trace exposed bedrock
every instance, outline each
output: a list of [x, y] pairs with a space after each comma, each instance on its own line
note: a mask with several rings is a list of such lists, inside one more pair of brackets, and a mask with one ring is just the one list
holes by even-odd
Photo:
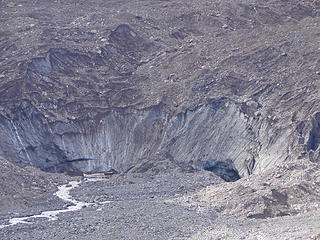
[[271, 127], [270, 123], [259, 116], [250, 116], [241, 111], [241, 104], [239, 104], [223, 99], [214, 101], [195, 109], [190, 109], [175, 116], [167, 114], [161, 104], [145, 110], [117, 109], [104, 114], [100, 113], [80, 121], [75, 120], [67, 122], [58, 121], [49, 123], [44, 116], [36, 112], [28, 102], [24, 102], [19, 108], [14, 119], [10, 120], [2, 116], [0, 120], [0, 146], [1, 144], [0, 154], [19, 165], [32, 165], [50, 171], [61, 170], [61, 166], [78, 169], [82, 171], [104, 171], [112, 168], [123, 173], [149, 159], [167, 159], [174, 165], [183, 169], [200, 169], [204, 168], [218, 174], [230, 173], [225, 180], [236, 180], [235, 175], [242, 176], [263, 171], [278, 163], [294, 157], [293, 150], [297, 141], [296, 133], [289, 128], [279, 128]]

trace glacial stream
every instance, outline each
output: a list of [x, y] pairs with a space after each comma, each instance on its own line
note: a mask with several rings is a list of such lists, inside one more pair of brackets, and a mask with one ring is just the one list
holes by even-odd
[[87, 203], [78, 201], [72, 198], [71, 194], [70, 196], [70, 191], [74, 188], [78, 187], [78, 185], [82, 182], [72, 181], [67, 184], [59, 186], [57, 191], [54, 195], [58, 196], [61, 200], [69, 202], [73, 205], [68, 206], [66, 209], [61, 209], [46, 211], [44, 211], [40, 214], [33, 215], [26, 217], [22, 217], [12, 218], [9, 220], [9, 224], [1, 225], [0, 224], [0, 229], [18, 224], [32, 224], [33, 222], [28, 220], [39, 218], [46, 218], [50, 221], [56, 220], [58, 219], [57, 215], [61, 213], [63, 213], [80, 210], [82, 207], [92, 205], [92, 203]]

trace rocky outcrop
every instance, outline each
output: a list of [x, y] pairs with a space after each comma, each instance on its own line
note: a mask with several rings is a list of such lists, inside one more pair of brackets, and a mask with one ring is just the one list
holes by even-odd
[[260, 174], [250, 176], [250, 178], [245, 177], [234, 183], [225, 183], [208, 187], [190, 196], [181, 197], [178, 202], [186, 206], [190, 206], [199, 212], [216, 211], [220, 214], [232, 217], [244, 217], [254, 219], [264, 219], [285, 216], [292, 216], [301, 213], [317, 211], [320, 198], [319, 190], [320, 170], [319, 164], [309, 162], [297, 161], [293, 161], [276, 165], [272, 170], [268, 170]]

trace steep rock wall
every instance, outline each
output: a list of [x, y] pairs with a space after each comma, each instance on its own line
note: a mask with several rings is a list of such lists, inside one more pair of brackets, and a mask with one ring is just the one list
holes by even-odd
[[295, 137], [289, 128], [284, 129], [271, 127], [271, 123], [257, 114], [250, 114], [243, 112], [243, 105], [226, 100], [216, 100], [197, 108], [187, 110], [175, 116], [169, 115], [161, 104], [145, 110], [121, 109], [116, 109], [109, 112], [92, 114], [90, 118], [83, 120], [71, 120], [67, 122], [58, 121], [49, 123], [43, 115], [36, 113], [28, 102], [24, 102], [18, 110], [15, 119], [10, 120], [2, 117], [0, 126], [1, 134], [0, 138], [1, 154], [8, 159], [20, 165], [31, 165], [53, 171], [62, 164], [84, 171], [103, 171], [112, 168], [123, 172], [135, 166], [145, 159], [158, 157], [167, 158], [178, 167], [183, 167], [187, 166], [196, 169], [203, 168], [208, 162], [223, 161], [221, 162], [231, 161], [235, 168], [241, 176], [263, 171], [271, 167], [275, 164], [289, 159], [295, 156], [292, 152], [295, 142]]

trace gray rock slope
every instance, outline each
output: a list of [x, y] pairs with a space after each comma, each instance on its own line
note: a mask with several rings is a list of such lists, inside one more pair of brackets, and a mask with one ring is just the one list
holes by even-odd
[[35, 218], [30, 226], [22, 224], [3, 228], [0, 232], [1, 239], [199, 239], [296, 239], [319, 238], [320, 134], [320, 103], [319, 99], [320, 63], [320, 1], [302, 0], [203, 0], [147, 1], [97, 0], [93, 1], [39, 0], [0, 1], [0, 224], [7, 224], [10, 217], [29, 216], [46, 210], [67, 208], [71, 203], [64, 203], [53, 194], [58, 184], [66, 183], [71, 178], [65, 175], [40, 171], [63, 172], [72, 175], [113, 169], [120, 173], [110, 176], [101, 182], [84, 182], [70, 194], [76, 199], [95, 204], [77, 211], [59, 215], [59, 221], [45, 221]]
[[289, 129], [281, 129], [275, 133], [269, 122], [255, 116], [251, 117], [242, 112], [239, 105], [223, 99], [174, 116], [165, 113], [162, 105], [145, 110], [115, 110], [95, 118], [84, 121], [62, 122], [48, 123], [42, 115], [32, 114], [33, 110], [29, 108], [21, 110], [20, 120], [10, 120], [4, 119], [0, 130], [5, 137], [1, 138], [1, 142], [4, 147], [5, 157], [19, 161], [24, 164], [36, 166], [45, 169], [52, 170], [63, 163], [76, 159], [89, 159], [85, 161], [73, 161], [69, 164], [84, 171], [90, 171], [107, 170], [112, 167], [123, 172], [133, 167], [140, 162], [151, 157], [167, 158], [178, 167], [200, 169], [210, 162], [231, 160], [242, 177], [255, 171], [260, 172], [276, 163], [290, 159], [295, 135], [291, 133]]
[[87, 2], [39, 1], [1, 2], [0, 61], [0, 154], [7, 159], [20, 165], [33, 165], [47, 170], [78, 169], [85, 171], [104, 170], [111, 167], [121, 171], [127, 171], [139, 163], [153, 159], [167, 158], [178, 167], [199, 169], [209, 163], [228, 162], [242, 176], [266, 170], [275, 164], [291, 159], [302, 158], [319, 161], [319, 108], [318, 91], [319, 71], [319, 7], [316, 1], [204, 1], [166, 1], [103, 1]]

